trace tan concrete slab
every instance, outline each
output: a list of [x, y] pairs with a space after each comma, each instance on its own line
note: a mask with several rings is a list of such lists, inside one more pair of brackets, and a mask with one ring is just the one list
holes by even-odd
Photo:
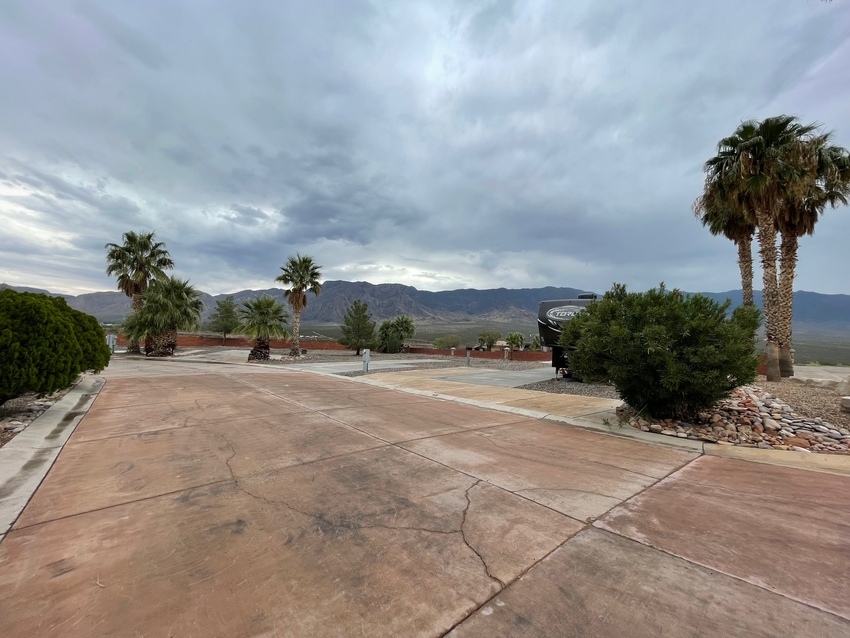
[[601, 527], [777, 592], [793, 599], [850, 619], [850, 567], [846, 559], [850, 554], [850, 477], [704, 456], [613, 511], [595, 524]]
[[610, 410], [620, 405], [622, 401], [601, 398], [572, 395], [535, 392], [531, 397], [513, 399], [503, 402], [504, 405], [566, 416], [581, 416]]
[[707, 445], [703, 448], [707, 455], [769, 464], [801, 469], [824, 472], [846, 476], [850, 476], [850, 456], [834, 454], [817, 454], [805, 452], [777, 450], [765, 450], [754, 448], [744, 448], [736, 446]]
[[222, 636], [288, 635], [293, 636], [433, 636], [442, 634], [502, 588], [497, 578], [511, 579], [574, 533], [578, 524], [531, 503], [397, 448], [384, 448], [243, 479], [238, 487], [231, 481], [57, 520], [10, 532], [0, 546], [0, 635], [121, 636], [125, 635]]
[[451, 385], [447, 393], [453, 396], [474, 399], [502, 404], [523, 399], [532, 399], [541, 394], [533, 391], [499, 387], [480, 386], [467, 384], [457, 384], [449, 382]]
[[110, 390], [105, 390], [107, 401], [101, 404], [96, 403], [87, 415], [85, 427], [75, 432], [74, 442], [78, 442], [145, 432], [182, 427], [219, 421], [228, 421], [306, 411], [286, 401], [263, 392], [255, 391], [218, 392], [212, 396], [196, 396], [191, 390], [184, 393], [186, 399], [156, 402], [149, 406], [101, 407], [114, 404]]
[[498, 486], [580, 520], [596, 517], [665, 476], [696, 456], [686, 451], [654, 446], [565, 427], [541, 421], [528, 421], [469, 433], [461, 433], [399, 444], [405, 448]]
[[447, 408], [446, 402], [435, 400], [426, 400], [413, 403], [406, 403], [389, 406], [374, 406], [354, 408], [343, 408], [321, 411], [325, 414], [334, 419], [392, 443], [517, 422], [523, 418], [512, 414], [454, 404]]
[[451, 638], [531, 637], [536, 638], [574, 636], [601, 638], [620, 636], [631, 638], [656, 638], [660, 636], [702, 638], [733, 637], [774, 638], [781, 636], [836, 638], [850, 636], [850, 623], [802, 604], [614, 535], [592, 529], [580, 533], [450, 633]]
[[42, 522], [231, 478], [226, 462], [232, 452], [223, 440], [214, 434], [195, 428], [184, 428], [107, 439], [90, 443], [68, 444], [39, 488], [36, 495], [18, 519], [14, 527], [19, 528]]

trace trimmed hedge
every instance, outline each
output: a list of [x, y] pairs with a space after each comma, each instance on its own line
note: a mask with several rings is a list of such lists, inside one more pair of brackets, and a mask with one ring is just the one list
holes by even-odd
[[684, 296], [677, 291], [668, 291], [663, 285], [644, 293], [629, 293], [623, 285], [616, 284], [601, 300], [592, 304], [564, 325], [561, 340], [571, 369], [584, 380], [612, 381], [623, 400], [634, 409], [657, 418], [691, 418], [714, 405], [736, 387], [754, 381], [756, 372], [755, 334], [760, 322], [760, 312], [753, 307], [739, 307], [728, 317], [729, 301], [722, 305], [703, 295]]
[[28, 392], [45, 394], [68, 387], [85, 370], [101, 371], [108, 364], [110, 352], [102, 328], [93, 317], [69, 308], [64, 299], [31, 293], [19, 293], [10, 289], [0, 290], [0, 404]]

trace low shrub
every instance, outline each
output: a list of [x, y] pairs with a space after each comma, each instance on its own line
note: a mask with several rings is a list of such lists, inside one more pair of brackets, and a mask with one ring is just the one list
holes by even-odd
[[41, 294], [19, 293], [10, 289], [5, 289], [0, 292], [0, 404], [28, 392], [44, 394], [65, 388], [75, 381], [79, 373], [89, 369], [98, 371], [108, 364], [109, 352], [102, 329], [94, 318], [69, 308], [63, 299], [51, 297]]
[[612, 381], [623, 400], [632, 408], [657, 418], [693, 418], [701, 411], [709, 409], [736, 387], [754, 380], [756, 372], [755, 332], [760, 324], [760, 312], [752, 307], [739, 307], [728, 317], [729, 301], [722, 305], [703, 295], [684, 296], [677, 291], [669, 291], [664, 286], [642, 293], [629, 293], [623, 285], [616, 284], [601, 300], [592, 304], [563, 326], [561, 340], [571, 369], [584, 380]]

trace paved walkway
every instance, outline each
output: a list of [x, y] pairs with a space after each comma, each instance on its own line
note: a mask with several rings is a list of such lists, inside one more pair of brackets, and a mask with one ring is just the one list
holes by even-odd
[[[593, 422], [610, 405], [564, 395], [566, 402], [512, 388], [494, 388], [412, 372], [387, 373], [353, 380], [270, 367], [117, 359], [106, 373], [107, 383], [77, 426], [40, 488], [0, 544], [0, 635], [5, 636], [590, 636], [847, 636], [850, 632], [850, 479], [838, 464], [825, 472], [709, 455], [528, 417], [525, 410]], [[484, 400], [482, 392], [498, 411], [464, 403]]]

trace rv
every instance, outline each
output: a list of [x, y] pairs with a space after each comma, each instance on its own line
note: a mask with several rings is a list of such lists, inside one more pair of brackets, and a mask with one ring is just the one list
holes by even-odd
[[552, 354], [552, 366], [565, 377], [572, 376], [572, 372], [569, 367], [569, 363], [560, 344], [560, 338], [563, 324], [571, 319], [599, 297], [594, 293], [585, 293], [580, 295], [575, 299], [542, 301], [539, 306], [538, 317], [538, 330], [542, 345], [549, 347]]

